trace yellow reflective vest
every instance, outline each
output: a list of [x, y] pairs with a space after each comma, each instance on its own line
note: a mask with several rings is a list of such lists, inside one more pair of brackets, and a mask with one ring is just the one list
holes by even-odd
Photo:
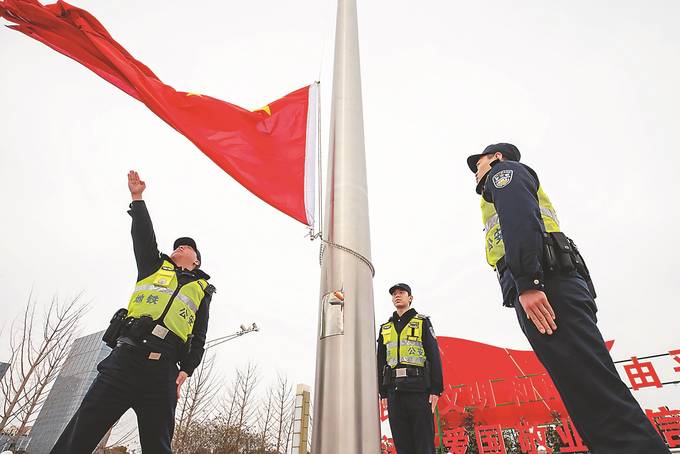
[[[495, 268], [498, 262], [505, 254], [503, 239], [499, 218], [493, 203], [487, 202], [482, 196], [481, 201], [482, 220], [484, 225], [486, 259], [489, 265]], [[548, 197], [540, 186], [539, 186], [537, 195], [542, 218], [546, 232], [560, 232], [558, 219], [555, 210]]]
[[[208, 285], [207, 280], [201, 279], [184, 284], [180, 288], [174, 266], [171, 262], [164, 260], [160, 268], [153, 274], [137, 282], [135, 289], [130, 299], [128, 307], [128, 317], [139, 318], [143, 316], [149, 316], [155, 321], [162, 324], [185, 342], [192, 331], [198, 310], [205, 295], [205, 291]], [[167, 314], [161, 319], [167, 308]]]
[[395, 368], [399, 364], [420, 367], [424, 367], [426, 359], [425, 352], [423, 345], [423, 324], [426, 317], [420, 314], [416, 314], [402, 330], [398, 335], [395, 325], [392, 321], [386, 323], [381, 326], [381, 333], [383, 342], [386, 347], [386, 359], [387, 363], [391, 368]]

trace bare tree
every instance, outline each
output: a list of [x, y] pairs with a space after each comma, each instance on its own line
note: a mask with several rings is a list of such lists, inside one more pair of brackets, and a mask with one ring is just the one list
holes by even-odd
[[212, 452], [223, 454], [256, 454], [261, 442], [255, 426], [257, 422], [257, 404], [254, 393], [258, 383], [258, 374], [256, 365], [249, 364], [245, 368], [237, 369], [232, 382], [226, 394], [226, 398], [222, 402], [222, 410], [207, 420], [203, 425], [204, 429], [201, 437], [209, 439], [204, 447], [209, 447]]
[[236, 448], [240, 444], [243, 434], [248, 431], [248, 425], [256, 410], [252, 397], [254, 391], [258, 381], [257, 367], [252, 364], [248, 364], [245, 370], [237, 370], [237, 376], [239, 376], [238, 385], [235, 391], [236, 405], [236, 415], [235, 426], [237, 430], [237, 436], [235, 442]]
[[274, 391], [270, 388], [267, 392], [266, 396], [260, 407], [258, 418], [258, 425], [260, 445], [259, 449], [263, 454], [268, 450], [272, 436], [271, 432], [274, 425], [275, 409]]
[[277, 378], [277, 384], [275, 392], [276, 418], [275, 424], [276, 436], [274, 446], [276, 452], [287, 452], [288, 444], [288, 439], [291, 432], [293, 417], [293, 408], [294, 400], [292, 387], [289, 383], [287, 378], [279, 374]]
[[35, 316], [35, 303], [31, 301], [31, 295], [29, 295], [29, 301], [23, 314], [20, 327], [16, 327], [17, 319], [11, 328], [12, 332], [10, 339], [10, 355], [9, 362], [10, 366], [0, 383], [0, 391], [4, 399], [2, 416], [0, 418], [0, 432], [5, 431], [9, 423], [13, 421], [15, 417], [21, 409], [21, 397], [26, 384], [20, 385], [21, 377], [26, 375], [25, 370], [28, 366], [24, 364], [27, 361], [26, 356], [31, 350], [29, 346], [31, 342], [33, 325], [33, 321]]
[[192, 375], [187, 380], [187, 386], [178, 403], [175, 433], [173, 441], [173, 451], [178, 453], [195, 452], [197, 447], [192, 442], [196, 438], [189, 435], [192, 428], [205, 422], [210, 416], [215, 407], [213, 397], [222, 385], [213, 374], [215, 358], [214, 354], [204, 360]]
[[239, 388], [242, 375], [237, 372], [229, 390], [227, 394], [227, 399], [223, 401], [224, 413], [223, 419], [224, 423], [227, 427], [231, 427], [236, 417], [237, 411], [237, 399], [236, 395]]
[[[278, 376], [261, 399], [257, 395], [259, 378], [256, 365], [250, 364], [236, 370], [231, 385], [227, 387], [213, 375], [214, 356], [206, 360], [194, 373], [187, 385], [186, 391], [178, 403], [175, 436], [173, 443], [173, 452], [180, 454], [286, 454], [293, 423], [293, 390], [286, 378]], [[125, 444], [119, 440], [115, 444]], [[213, 405], [219, 401], [221, 406]]]
[[78, 323], [86, 310], [86, 305], [80, 303], [80, 295], [64, 304], [60, 304], [57, 298], [53, 298], [39, 327], [41, 332], [38, 336], [34, 333], [36, 322], [36, 304], [29, 294], [29, 301], [19, 321], [13, 325], [10, 341], [10, 367], [0, 383], [0, 391], [4, 400], [0, 424], [0, 432], [10, 423], [17, 423], [19, 436], [25, 431], [43, 402], [52, 383], [58, 374], [69, 351], [72, 342], [76, 335]]
[[46, 349], [47, 353], [44, 360], [37, 368], [33, 379], [34, 386], [24, 394], [26, 401], [22, 408], [19, 417], [19, 430], [24, 431], [32, 421], [33, 416], [41, 406], [47, 396], [47, 392], [60, 371], [63, 364], [70, 351], [73, 340], [78, 336], [77, 325], [85, 310], [85, 306], [78, 304], [78, 297], [69, 304], [60, 308], [55, 298], [52, 302], [43, 323], [42, 329], [43, 337], [41, 346], [52, 345]]
[[[135, 439], [137, 431], [137, 425], [135, 424], [124, 423], [124, 418], [121, 418], [110, 428], [108, 433], [104, 438], [105, 441], [103, 449], [104, 452], [110, 451], [114, 448], [124, 446], [131, 442]], [[111, 441], [111, 436], [117, 428], [125, 431], [117, 434], [116, 438]]]

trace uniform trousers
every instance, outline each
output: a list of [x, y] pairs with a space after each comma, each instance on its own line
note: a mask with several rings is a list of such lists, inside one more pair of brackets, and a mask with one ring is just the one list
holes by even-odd
[[593, 454], [668, 454], [669, 450], [644, 413], [626, 385], [620, 378], [597, 325], [596, 306], [584, 280], [575, 272], [565, 274], [555, 274], [547, 277], [545, 283], [545, 293], [556, 315], [557, 331], [550, 335], [540, 334], [517, 300], [515, 306], [519, 323], [533, 349], [551, 377], [579, 433]]
[[434, 454], [434, 424], [428, 392], [419, 392], [397, 391], [393, 389], [388, 392], [388, 408], [389, 422], [397, 454]]
[[115, 348], [97, 367], [99, 372], [81, 404], [51, 451], [52, 454], [91, 454], [105, 434], [128, 409], [132, 408], [137, 415], [139, 434], [143, 453], [171, 454], [171, 444], [174, 428], [174, 418], [177, 401], [176, 394], [176, 379], [179, 371], [176, 363], [170, 360], [147, 360], [148, 354], [127, 345], [123, 345]]

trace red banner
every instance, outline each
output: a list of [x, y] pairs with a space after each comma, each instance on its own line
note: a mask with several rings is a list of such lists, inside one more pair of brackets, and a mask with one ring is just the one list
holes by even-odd
[[[504, 427], [513, 427], [521, 420], [538, 424], [553, 422], [555, 412], [566, 417], [567, 412], [557, 390], [547, 372], [538, 359], [533, 351], [514, 350], [463, 339], [444, 337], [437, 337], [441, 353], [444, 376], [445, 390], [439, 401], [439, 409], [443, 419], [451, 427], [461, 425], [466, 411], [472, 411], [477, 420], [500, 425]], [[614, 341], [609, 341], [606, 346], [611, 349]]]

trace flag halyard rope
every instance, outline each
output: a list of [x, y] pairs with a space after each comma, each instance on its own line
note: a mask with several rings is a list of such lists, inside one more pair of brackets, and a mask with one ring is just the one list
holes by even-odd
[[357, 258], [368, 266], [370, 270], [373, 278], [375, 275], [375, 268], [371, 261], [366, 257], [350, 248], [323, 238], [322, 231], [310, 237], [311, 242], [312, 241], [318, 238], [322, 243], [320, 247], [319, 258], [319, 264], [322, 265], [323, 256], [325, 249], [325, 245], [327, 245], [348, 253], [353, 256]]

